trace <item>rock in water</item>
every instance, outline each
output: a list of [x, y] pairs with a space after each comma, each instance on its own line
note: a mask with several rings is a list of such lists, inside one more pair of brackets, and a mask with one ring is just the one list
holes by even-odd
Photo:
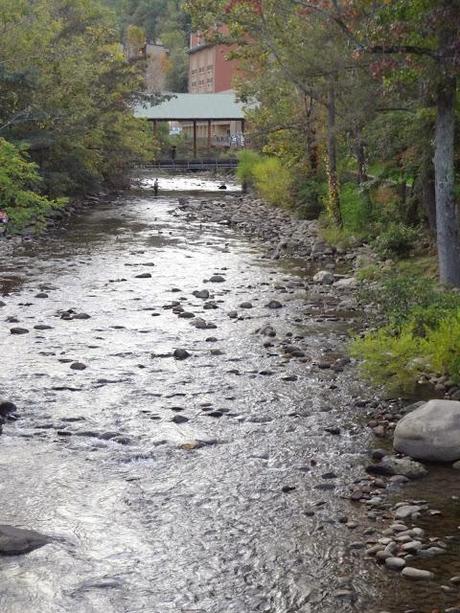
[[29, 332], [29, 330], [25, 328], [17, 327], [15, 327], [10, 329], [10, 333], [14, 335], [19, 335], [28, 334]]
[[35, 531], [16, 528], [6, 525], [0, 525], [0, 555], [18, 555], [28, 553], [49, 543], [51, 539]]
[[177, 348], [173, 353], [174, 358], [177, 360], [184, 360], [189, 357], [190, 357], [190, 353], [186, 350], [181, 348]]
[[366, 472], [370, 474], [374, 474], [390, 476], [395, 475], [402, 475], [410, 479], [415, 479], [420, 478], [428, 474], [428, 472], [423, 465], [408, 458], [397, 458], [393, 456], [385, 456], [380, 463], [368, 465], [366, 468]]
[[414, 458], [429, 461], [450, 462], [460, 459], [460, 401], [453, 401], [436, 399], [428, 402], [411, 412], [400, 420], [396, 427], [394, 437], [394, 449]]
[[15, 404], [2, 398], [0, 398], [0, 417], [6, 417], [11, 414], [13, 414], [17, 412], [17, 408]]
[[424, 570], [413, 568], [415, 567], [405, 567], [400, 574], [405, 577], [414, 580], [430, 580], [435, 576], [432, 572]]
[[272, 300], [264, 306], [268, 307], [266, 308], [273, 309], [277, 309], [282, 308], [283, 305], [278, 301], [276, 300]]

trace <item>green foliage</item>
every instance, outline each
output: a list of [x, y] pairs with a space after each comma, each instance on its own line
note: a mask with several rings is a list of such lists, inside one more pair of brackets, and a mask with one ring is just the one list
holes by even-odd
[[400, 222], [389, 223], [389, 224], [377, 237], [373, 244], [376, 251], [381, 257], [388, 258], [396, 257], [399, 258], [404, 257], [410, 254], [420, 236], [420, 230], [410, 227]]
[[[408, 319], [397, 333], [392, 326], [387, 326], [375, 332], [368, 333], [362, 338], [354, 340], [351, 347], [351, 355], [363, 361], [361, 367], [364, 375], [374, 383], [385, 386], [395, 392], [412, 392], [421, 374], [447, 375], [456, 382], [460, 382], [460, 307], [444, 319], [427, 317], [427, 312], [420, 311]], [[426, 322], [421, 326], [421, 314], [423, 314]]]
[[236, 174], [238, 178], [241, 182], [246, 182], [251, 185], [255, 184], [254, 183], [254, 169], [255, 165], [259, 163], [263, 158], [263, 156], [257, 152], [249, 149], [245, 149], [238, 153], [238, 158], [239, 162]]
[[412, 392], [419, 377], [422, 373], [428, 371], [429, 365], [421, 356], [421, 346], [422, 339], [414, 337], [410, 330], [403, 329], [397, 336], [391, 329], [383, 328], [378, 331], [366, 334], [363, 338], [355, 339], [350, 348], [350, 354], [361, 361], [361, 373], [376, 385], [383, 385], [393, 392]]
[[32, 226], [37, 230], [41, 229], [45, 223], [46, 217], [52, 210], [65, 204], [65, 199], [51, 200], [37, 192], [42, 179], [37, 172], [37, 165], [28, 160], [24, 151], [0, 137], [0, 207], [6, 210], [10, 219], [9, 230], [14, 231], [24, 226]]
[[0, 132], [8, 141], [27, 145], [31, 159], [36, 163], [43, 180], [43, 191], [53, 198], [63, 195], [83, 194], [104, 184], [119, 186], [126, 178], [129, 166], [134, 160], [151, 158], [155, 154], [152, 140], [144, 123], [132, 117], [132, 104], [139, 99], [143, 81], [140, 67], [127, 61], [120, 45], [111, 14], [99, 0], [38, 0], [34, 3], [23, 1], [14, 4], [1, 0], [2, 18], [8, 25], [0, 39], [0, 55], [3, 59], [0, 74]]
[[363, 360], [362, 368], [365, 375], [375, 383], [385, 385], [395, 391], [412, 391], [421, 373], [444, 374], [460, 382], [460, 294], [446, 291], [432, 280], [413, 275], [411, 276], [393, 276], [386, 279], [375, 288], [366, 292], [361, 296], [366, 303], [373, 301], [386, 325], [353, 341], [351, 348], [351, 354]]
[[448, 374], [456, 383], [460, 383], [460, 309], [455, 313], [441, 321], [437, 327], [430, 331], [426, 340], [430, 343], [430, 358], [432, 367], [435, 372]]
[[340, 193], [340, 206], [344, 229], [352, 233], [359, 234], [367, 233], [369, 230], [369, 225], [371, 221], [371, 208], [369, 200], [355, 182], [345, 182], [341, 188]]
[[297, 180], [294, 186], [295, 202], [295, 209], [300, 218], [311, 220], [317, 219], [324, 210], [323, 199], [326, 195], [327, 189], [327, 184], [319, 178], [309, 176], [306, 180], [302, 177]]
[[460, 294], [444, 290], [431, 279], [413, 274], [405, 275], [390, 275], [375, 287], [363, 291], [361, 298], [362, 302], [375, 304], [378, 309], [378, 316], [398, 331], [409, 319], [414, 318], [414, 314], [420, 314], [433, 311], [439, 315], [437, 321], [442, 320], [445, 316], [460, 307]]
[[291, 205], [290, 193], [292, 182], [292, 177], [289, 171], [278, 158], [269, 158], [267, 157], [257, 162], [253, 168], [253, 176], [256, 189], [265, 200], [274, 205], [287, 207]]

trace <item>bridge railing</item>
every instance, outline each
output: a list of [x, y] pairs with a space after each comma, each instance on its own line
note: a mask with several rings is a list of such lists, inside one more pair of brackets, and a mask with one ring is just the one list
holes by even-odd
[[208, 170], [231, 169], [235, 169], [238, 165], [238, 161], [236, 158], [220, 159], [205, 159], [184, 160], [186, 159], [163, 159], [155, 160], [150, 163], [142, 164], [141, 167], [155, 169], [164, 169], [181, 171], [194, 170]]

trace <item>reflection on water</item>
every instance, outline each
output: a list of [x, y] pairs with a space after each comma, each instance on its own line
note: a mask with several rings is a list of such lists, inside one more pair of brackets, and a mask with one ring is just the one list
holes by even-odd
[[[222, 193], [231, 192], [241, 192], [241, 186], [233, 180], [228, 179], [222, 180], [218, 180], [207, 179], [200, 177], [188, 176], [158, 175], [159, 189], [159, 193], [164, 192], [218, 192]], [[153, 185], [156, 177], [146, 177], [139, 180], [139, 184], [142, 189], [153, 189]], [[221, 185], [226, 185], [226, 190], [219, 190]]]

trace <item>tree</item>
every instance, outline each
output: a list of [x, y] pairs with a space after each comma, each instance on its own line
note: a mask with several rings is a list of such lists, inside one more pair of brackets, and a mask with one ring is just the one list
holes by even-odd
[[[433, 134], [437, 240], [440, 280], [460, 287], [460, 223], [458, 206], [455, 200], [455, 115], [458, 68], [460, 64], [459, 28], [460, 22], [460, 0], [286, 0], [282, 3], [269, 0], [191, 0], [188, 4], [198, 27], [211, 32], [217, 23], [224, 22], [227, 26], [232, 40], [237, 41], [243, 54], [250, 48], [262, 58], [261, 67], [267, 64], [266, 57], [274, 58], [283, 71], [285, 79], [293, 83], [295, 87], [327, 107], [329, 184], [329, 197], [333, 211], [337, 209], [337, 198], [334, 193], [334, 156], [338, 121], [345, 134], [354, 134], [355, 149], [360, 174], [364, 177], [365, 163], [362, 136], [366, 126], [362, 120], [366, 106], [371, 109], [368, 123], [380, 112], [390, 109], [389, 99], [397, 99], [393, 92], [418, 88], [417, 94], [402, 99], [410, 112], [416, 112], [424, 106], [431, 106], [436, 116]], [[349, 83], [355, 81], [355, 94], [365, 82], [369, 104], [363, 105], [360, 96], [347, 108], [346, 99], [350, 104]], [[376, 105], [378, 88], [386, 99], [382, 109]], [[369, 81], [370, 76], [374, 82], [374, 88]]]
[[1, 0], [4, 33], [0, 39], [0, 54], [3, 59], [0, 89], [9, 102], [0, 109], [0, 129], [3, 136], [11, 141], [26, 144], [44, 179], [44, 187], [52, 195], [80, 193], [93, 189], [103, 182], [116, 183], [124, 177], [132, 160], [153, 155], [151, 139], [142, 121], [135, 120], [132, 113], [132, 103], [141, 96], [142, 78], [138, 66], [128, 63], [117, 40], [117, 34], [110, 12], [101, 3], [88, 0], [38, 0], [34, 3], [22, 2], [7, 11], [9, 1]]

